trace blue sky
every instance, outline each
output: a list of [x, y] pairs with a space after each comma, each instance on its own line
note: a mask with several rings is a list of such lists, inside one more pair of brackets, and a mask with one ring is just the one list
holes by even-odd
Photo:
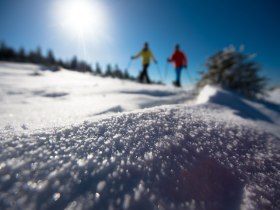
[[[94, 33], [82, 40], [73, 38], [73, 33], [63, 31], [59, 25], [61, 21], [57, 11], [57, 3], [62, 2], [67, 9], [67, 0], [50, 0], [46, 1], [30, 0], [0, 0], [0, 40], [11, 46], [18, 48], [22, 46], [28, 50], [37, 48], [39, 45], [45, 52], [51, 48], [57, 57], [65, 59], [70, 58], [75, 55], [86, 60], [94, 65], [98, 61], [104, 68], [107, 63], [116, 64], [125, 69], [132, 54], [138, 53], [145, 41], [149, 41], [151, 49], [159, 61], [159, 67], [164, 78], [166, 67], [166, 59], [173, 51], [175, 43], [180, 43], [182, 50], [186, 52], [189, 60], [189, 71], [193, 80], [199, 78], [197, 72], [204, 69], [202, 65], [210, 55], [232, 44], [236, 46], [245, 45], [245, 52], [258, 54], [254, 60], [262, 65], [262, 74], [270, 78], [271, 85], [280, 84], [280, 29], [279, 25], [280, 15], [279, 10], [280, 2], [276, 0], [203, 0], [196, 1], [191, 0], [92, 0], [92, 2], [97, 1], [102, 7], [106, 21], [101, 20], [104, 30], [101, 37]], [[129, 70], [134, 75], [138, 74], [141, 67], [140, 61], [134, 61]], [[149, 72], [152, 79], [159, 80], [158, 69], [156, 65], [151, 65]], [[175, 77], [173, 69], [169, 66], [167, 82], [170, 83]], [[187, 85], [191, 84], [188, 75], [184, 71], [183, 76], [183, 84]]]

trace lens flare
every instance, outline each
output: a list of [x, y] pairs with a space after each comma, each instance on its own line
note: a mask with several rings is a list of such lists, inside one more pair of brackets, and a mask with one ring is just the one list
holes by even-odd
[[96, 39], [101, 37], [105, 34], [107, 23], [107, 19], [106, 14], [103, 7], [96, 1], [84, 0], [64, 0], [59, 3], [56, 8], [57, 14], [57, 18], [60, 25], [64, 32], [68, 33], [77, 37], [85, 39], [90, 37]]

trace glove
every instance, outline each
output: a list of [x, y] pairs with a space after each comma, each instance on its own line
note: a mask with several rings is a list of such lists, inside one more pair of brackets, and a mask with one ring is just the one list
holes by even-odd
[[156, 65], [158, 62], [157, 60], [154, 61]]
[[133, 56], [131, 56], [132, 61], [135, 57]]
[[189, 67], [186, 65], [184, 65], [183, 68], [187, 69]]
[[170, 62], [171, 61], [168, 57], [167, 60], [167, 62]]

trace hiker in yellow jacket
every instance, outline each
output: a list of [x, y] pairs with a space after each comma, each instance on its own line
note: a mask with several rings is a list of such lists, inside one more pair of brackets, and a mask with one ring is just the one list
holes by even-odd
[[139, 80], [142, 84], [144, 81], [145, 78], [146, 80], [147, 81], [145, 82], [150, 83], [150, 80], [148, 74], [148, 69], [151, 59], [154, 60], [155, 63], [157, 63], [157, 61], [149, 48], [147, 41], [146, 43], [145, 41], [143, 50], [141, 51], [136, 55], [131, 57], [131, 59], [136, 59], [140, 57], [142, 57], [142, 61], [143, 69], [140, 74], [139, 76]]

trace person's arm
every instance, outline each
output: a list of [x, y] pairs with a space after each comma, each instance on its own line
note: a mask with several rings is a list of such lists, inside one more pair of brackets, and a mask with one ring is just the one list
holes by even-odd
[[131, 57], [131, 59], [135, 59], [139, 58], [142, 54], [142, 51], [141, 51], [136, 55]]
[[170, 63], [174, 62], [175, 58], [175, 53], [173, 53], [169, 59], [168, 57], [167, 61]]
[[150, 50], [149, 52], [149, 56], [153, 59], [156, 64], [157, 62], [157, 61], [152, 52]]

